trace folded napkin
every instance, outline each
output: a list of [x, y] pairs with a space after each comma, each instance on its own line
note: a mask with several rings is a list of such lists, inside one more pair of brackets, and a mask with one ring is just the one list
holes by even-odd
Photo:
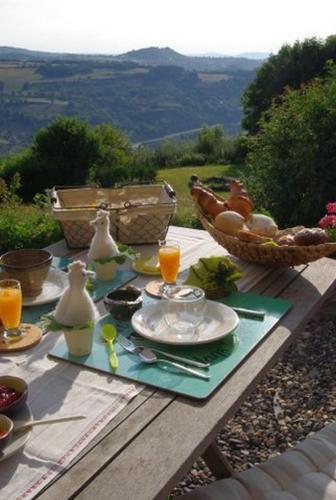
[[32, 350], [8, 356], [1, 356], [0, 375], [8, 374], [22, 377], [29, 385], [28, 403], [35, 419], [74, 415], [85, 415], [86, 419], [78, 421], [60, 423], [34, 427], [31, 436], [24, 448], [11, 457], [0, 462], [0, 499], [31, 499], [59, 474], [65, 471], [69, 465], [81, 451], [127, 404], [132, 398], [142, 390], [143, 386], [104, 374], [87, 370], [83, 367], [48, 358], [47, 354], [58, 340], [62, 334], [58, 333], [48, 333], [39, 345]]

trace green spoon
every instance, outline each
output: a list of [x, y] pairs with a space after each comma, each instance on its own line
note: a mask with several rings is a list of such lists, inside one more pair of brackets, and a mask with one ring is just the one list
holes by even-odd
[[112, 368], [114, 369], [118, 368], [119, 364], [119, 362], [117, 356], [115, 352], [115, 348], [114, 343], [116, 339], [117, 335], [117, 331], [114, 325], [110, 324], [104, 324], [101, 329], [102, 336], [107, 343], [109, 347], [109, 361]]

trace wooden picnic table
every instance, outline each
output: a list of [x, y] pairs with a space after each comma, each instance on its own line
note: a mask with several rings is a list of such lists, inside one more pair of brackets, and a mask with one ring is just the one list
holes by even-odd
[[[333, 292], [335, 287], [336, 261], [325, 257], [313, 263], [292, 269], [280, 268], [266, 268], [262, 266], [246, 266], [245, 287], [257, 294], [288, 299], [294, 304], [292, 308], [239, 367], [234, 372], [207, 400], [199, 401], [147, 387], [124, 408], [85, 449], [68, 470], [38, 496], [44, 500], [66, 498], [123, 500], [132, 499], [164, 499], [201, 454], [217, 476], [224, 476], [228, 471], [214, 443], [215, 437], [278, 359], [290, 342], [295, 341], [295, 336]], [[182, 267], [186, 267], [202, 256], [225, 254], [225, 250], [216, 243], [206, 231], [172, 227], [169, 230], [169, 237], [179, 240], [182, 250]], [[63, 256], [77, 253], [67, 251], [64, 241], [50, 247], [55, 255]], [[138, 276], [132, 283], [142, 287], [151, 277]], [[99, 305], [102, 314], [107, 312]]]

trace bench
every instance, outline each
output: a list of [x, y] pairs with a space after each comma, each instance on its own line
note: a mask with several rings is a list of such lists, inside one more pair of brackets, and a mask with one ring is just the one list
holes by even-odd
[[336, 421], [301, 442], [296, 446], [280, 455], [270, 459], [264, 463], [237, 474], [230, 478], [216, 481], [209, 485], [198, 489], [179, 498], [187, 500], [326, 500], [336, 500]]

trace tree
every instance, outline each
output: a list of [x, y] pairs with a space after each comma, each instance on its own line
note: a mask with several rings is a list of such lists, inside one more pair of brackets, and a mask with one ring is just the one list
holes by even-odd
[[224, 159], [228, 141], [224, 129], [221, 125], [216, 125], [212, 127], [203, 127], [199, 133], [197, 137], [196, 142], [195, 151], [204, 155], [208, 161], [212, 162], [221, 161]]
[[31, 146], [19, 154], [9, 157], [2, 170], [1, 175], [8, 183], [16, 172], [20, 173], [21, 187], [19, 194], [26, 200], [32, 200], [35, 194], [55, 185], [67, 185], [86, 184], [90, 169], [101, 157], [101, 144], [94, 132], [86, 123], [74, 118], [60, 117], [46, 127], [39, 130], [34, 139]]
[[270, 109], [260, 121], [260, 132], [251, 139], [251, 147], [246, 168], [247, 182], [251, 196], [258, 208], [268, 209], [281, 227], [300, 225], [315, 226], [324, 213], [326, 202], [335, 201], [336, 167], [336, 70], [333, 66], [325, 80], [319, 79], [298, 90], [288, 90], [278, 103], [273, 103]]
[[45, 174], [48, 178], [48, 186], [61, 183], [71, 185], [85, 183], [87, 179], [90, 167], [100, 158], [101, 152], [101, 145], [95, 134], [86, 122], [81, 121], [76, 118], [60, 117], [45, 128], [41, 129], [36, 135], [32, 145], [32, 155], [35, 156], [44, 167]]
[[91, 169], [90, 178], [93, 182], [97, 182], [103, 186], [108, 187], [120, 181], [126, 180], [128, 176], [126, 167], [132, 150], [129, 138], [119, 130], [108, 124], [97, 125], [94, 131], [95, 136], [100, 145], [100, 156]]
[[243, 119], [243, 127], [254, 135], [259, 129], [258, 123], [262, 115], [271, 105], [273, 99], [278, 99], [283, 93], [288, 86], [294, 89], [300, 88], [303, 83], [307, 83], [315, 77], [325, 75], [326, 62], [329, 60], [336, 60], [336, 36], [334, 35], [327, 38], [325, 42], [315, 38], [307, 39], [302, 42], [297, 42], [292, 46], [286, 44], [280, 49], [279, 53], [270, 57], [257, 71], [256, 78], [247, 88], [243, 96], [243, 105], [245, 116]]

